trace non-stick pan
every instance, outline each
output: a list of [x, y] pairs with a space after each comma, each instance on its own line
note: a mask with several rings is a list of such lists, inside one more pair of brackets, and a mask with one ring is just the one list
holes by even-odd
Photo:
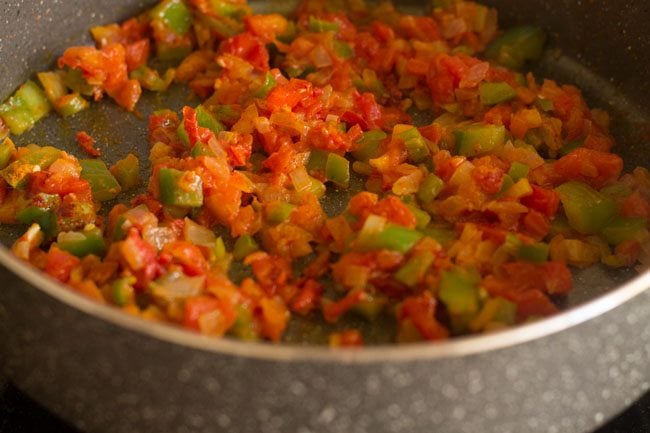
[[[163, 325], [147, 323], [82, 298], [22, 264], [0, 246], [0, 261], [4, 266], [0, 288], [0, 365], [11, 380], [26, 393], [82, 430], [90, 432], [148, 432], [312, 433], [526, 432], [591, 432], [650, 388], [650, 274], [592, 268], [577, 275], [577, 290], [567, 299], [566, 312], [543, 321], [494, 334], [463, 338], [441, 343], [335, 351], [324, 347], [262, 344], [210, 339]], [[592, 104], [608, 109], [614, 116], [619, 147], [630, 166], [649, 165], [649, 155], [650, 35], [646, 31], [650, 13], [648, 1], [494, 0], [504, 24], [535, 23], [546, 27], [553, 41], [539, 67], [540, 74], [582, 86]], [[141, 10], [153, 1], [115, 0], [0, 0], [0, 99], [7, 96], [32, 73], [46, 69], [67, 45], [88, 42], [86, 30], [92, 25], [120, 20]], [[127, 114], [108, 101], [67, 122], [51, 117], [19, 141], [56, 145], [75, 153], [72, 136], [79, 129], [92, 130], [110, 162], [132, 150], [145, 157], [146, 115], [159, 106], [177, 106], [187, 101], [181, 88], [161, 100], [150, 96], [138, 105], [143, 118]], [[256, 7], [287, 10], [291, 2], [258, 1]], [[0, 237], [7, 246], [17, 232], [3, 227]]]

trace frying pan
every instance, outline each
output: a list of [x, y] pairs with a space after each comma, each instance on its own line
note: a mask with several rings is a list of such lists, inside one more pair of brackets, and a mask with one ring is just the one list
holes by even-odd
[[[545, 320], [495, 334], [462, 338], [435, 344], [418, 344], [400, 347], [383, 345], [356, 350], [339, 350], [294, 344], [276, 345], [209, 339], [164, 325], [146, 323], [80, 297], [14, 259], [3, 245], [0, 249], [3, 282], [0, 286], [0, 363], [5, 374], [23, 391], [82, 430], [92, 432], [364, 433], [471, 432], [588, 432], [605, 422], [650, 388], [650, 274], [592, 268], [576, 274], [577, 289], [567, 300], [566, 312]], [[539, 67], [539, 74], [581, 86], [593, 105], [604, 107], [614, 115], [619, 149], [630, 166], [649, 166], [647, 96], [650, 92], [650, 37], [644, 29], [650, 17], [650, 4], [645, 0], [630, 0], [626, 2], [554, 0], [535, 1], [495, 0], [488, 2], [501, 10], [502, 24], [536, 23], [547, 27], [553, 41]], [[85, 33], [91, 25], [121, 20], [142, 10], [153, 1], [113, 0], [63, 0], [48, 2], [33, 0], [0, 0], [0, 97], [6, 97], [33, 72], [46, 69], [67, 45], [89, 42]], [[75, 153], [73, 134], [82, 128], [93, 132], [111, 163], [132, 150], [145, 158], [146, 120], [123, 112], [111, 103], [103, 103], [67, 122], [50, 117], [19, 141], [51, 144]], [[163, 100], [150, 95], [138, 105], [143, 117], [160, 105], [177, 107], [186, 102], [186, 92], [178, 88]], [[287, 10], [291, 2], [258, 1], [256, 7]], [[6, 247], [17, 234], [14, 229], [2, 228], [0, 238]]]

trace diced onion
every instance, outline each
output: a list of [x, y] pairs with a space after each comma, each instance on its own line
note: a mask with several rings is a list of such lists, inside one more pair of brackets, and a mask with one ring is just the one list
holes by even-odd
[[185, 220], [183, 235], [185, 240], [195, 245], [201, 246], [212, 247], [215, 245], [216, 240], [216, 236], [213, 231], [203, 226], [196, 223], [192, 220], [186, 217]]

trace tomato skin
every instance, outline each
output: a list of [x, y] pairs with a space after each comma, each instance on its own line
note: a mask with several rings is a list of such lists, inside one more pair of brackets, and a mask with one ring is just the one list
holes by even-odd
[[435, 317], [436, 301], [428, 291], [419, 296], [409, 297], [405, 299], [399, 309], [397, 319], [401, 322], [409, 317], [424, 339], [432, 341], [445, 339], [449, 337], [449, 331], [437, 321]]
[[71, 273], [74, 268], [80, 264], [80, 259], [67, 252], [60, 249], [56, 246], [52, 246], [46, 256], [45, 272], [51, 276], [64, 283], [68, 281]]
[[246, 30], [268, 42], [274, 41], [278, 35], [285, 33], [289, 25], [288, 20], [284, 16], [277, 14], [269, 14], [267, 15], [249, 15], [244, 18], [244, 22]]
[[327, 322], [334, 323], [338, 321], [340, 317], [344, 315], [348, 311], [363, 300], [365, 296], [365, 293], [361, 291], [354, 291], [349, 293], [343, 298], [335, 302], [323, 303], [322, 308], [323, 316]]
[[553, 190], [540, 187], [536, 185], [532, 185], [533, 193], [530, 195], [522, 198], [521, 203], [526, 206], [550, 218], [556, 215], [559, 207], [560, 201], [559, 195]]
[[564, 182], [569, 181], [581, 181], [586, 183], [596, 189], [600, 189], [610, 182], [619, 178], [621, 174], [624, 164], [622, 159], [618, 155], [582, 147], [575, 150], [560, 159], [553, 164], [553, 169], [561, 178]]
[[220, 49], [221, 52], [231, 54], [241, 58], [247, 61], [257, 69], [263, 72], [266, 72], [270, 69], [269, 64], [270, 55], [261, 39], [246, 31], [223, 42]]
[[544, 293], [538, 290], [530, 290], [522, 293], [514, 299], [510, 299], [517, 304], [517, 317], [520, 322], [532, 317], [549, 316], [558, 312], [558, 309]]
[[186, 300], [184, 305], [183, 326], [189, 329], [200, 330], [199, 321], [200, 317], [204, 314], [221, 309], [222, 302], [216, 298], [205, 296], [200, 296], [198, 297], [193, 297]]
[[318, 281], [311, 279], [307, 279], [302, 285], [301, 289], [293, 299], [290, 304], [292, 311], [304, 316], [307, 315], [318, 307], [324, 288]]
[[150, 43], [149, 39], [142, 39], [138, 41], [131, 43], [125, 45], [125, 59], [129, 72], [133, 71], [147, 64], [150, 53]]
[[201, 250], [196, 246], [186, 241], [177, 240], [166, 244], [163, 250], [163, 254], [169, 254], [172, 258], [174, 262], [181, 265], [185, 274], [192, 276], [196, 276], [205, 274], [209, 268], [209, 266]]

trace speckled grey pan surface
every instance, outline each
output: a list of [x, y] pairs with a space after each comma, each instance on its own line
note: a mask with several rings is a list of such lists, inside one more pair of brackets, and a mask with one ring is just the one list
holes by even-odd
[[[650, 387], [650, 277], [595, 269], [578, 275], [578, 288], [568, 301], [569, 311], [551, 319], [498, 334], [433, 345], [371, 348], [352, 352], [335, 352], [322, 348], [291, 347], [209, 340], [174, 329], [144, 323], [76, 296], [23, 266], [0, 247], [1, 276], [0, 293], [0, 367], [24, 391], [86, 432], [366, 433], [475, 432], [521, 433], [528, 432], [588, 432], [624, 408]], [[650, 4], [644, 0], [621, 2], [608, 1], [536, 0], [493, 0], [507, 23], [540, 23], [552, 33], [553, 45], [540, 65], [540, 73], [582, 86], [593, 103], [613, 111], [620, 148], [630, 165], [649, 165], [647, 99], [650, 92], [650, 38], [645, 29], [650, 16]], [[152, 2], [122, 0], [70, 1], [0, 0], [0, 98], [4, 98], [31, 73], [46, 68], [64, 47], [84, 39], [88, 26], [126, 17]], [[88, 127], [97, 135], [109, 160], [117, 159], [129, 150], [144, 154], [145, 123], [107, 103], [64, 124], [51, 118], [20, 140], [69, 146], [73, 132]], [[151, 98], [139, 105], [144, 115], [161, 102]], [[257, 2], [266, 8], [287, 7], [290, 2]], [[179, 92], [164, 103], [181, 104], [184, 95]], [[6, 245], [13, 233], [2, 230], [0, 238]]]

